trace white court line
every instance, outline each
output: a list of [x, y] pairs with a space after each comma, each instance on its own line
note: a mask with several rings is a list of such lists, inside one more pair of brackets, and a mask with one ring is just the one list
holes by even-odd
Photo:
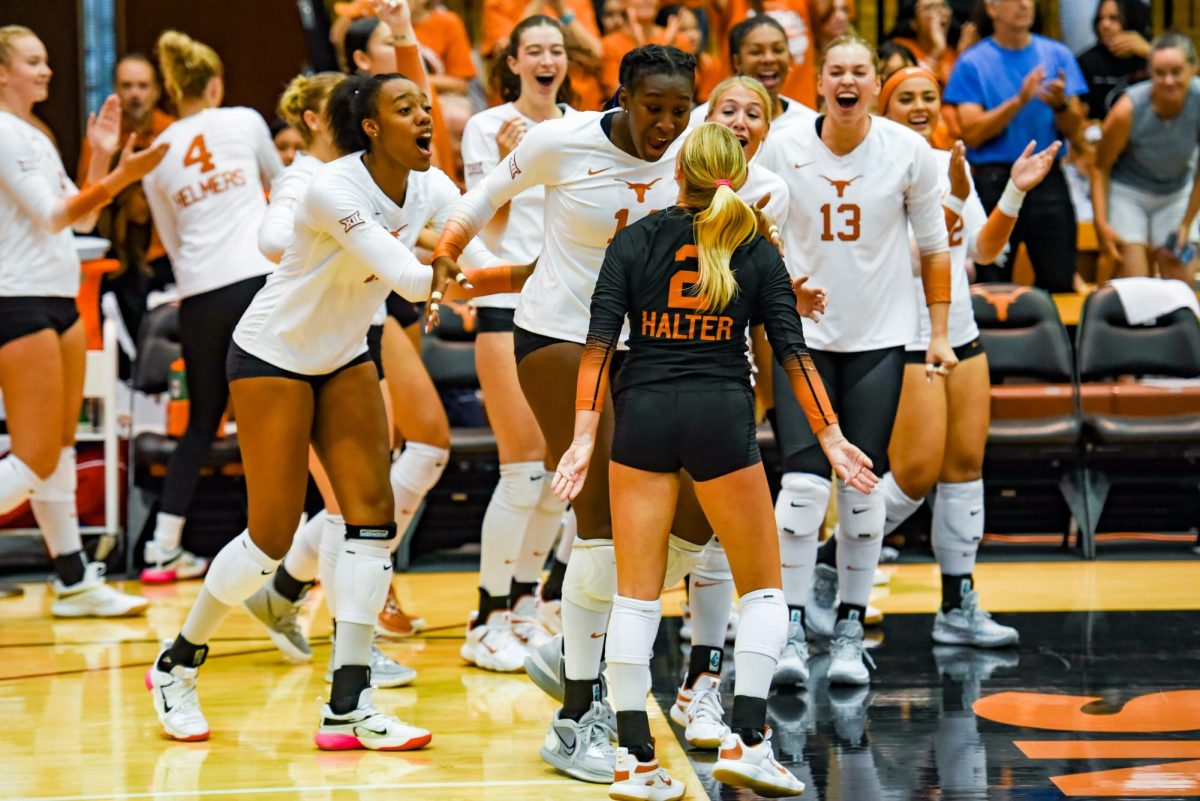
[[373, 783], [369, 784], [268, 787], [218, 789], [132, 793], [109, 793], [96, 795], [46, 796], [31, 796], [9, 799], [9, 801], [116, 801], [120, 799], [157, 799], [193, 796], [226, 796], [339, 791], [384, 790], [409, 790], [428, 789], [566, 785], [576, 786], [577, 782], [566, 779], [533, 779], [527, 780], [442, 782]]

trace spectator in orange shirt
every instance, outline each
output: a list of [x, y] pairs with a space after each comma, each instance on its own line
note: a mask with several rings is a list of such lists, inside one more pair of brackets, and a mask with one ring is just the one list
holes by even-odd
[[[153, 225], [141, 183], [137, 182], [126, 188], [101, 212], [95, 232], [113, 242], [109, 255], [121, 262], [121, 268], [103, 277], [102, 292], [114, 292], [126, 330], [136, 336], [146, 309], [146, 298], [151, 289], [162, 289], [171, 279], [170, 266]], [[153, 140], [176, 119], [156, 106], [162, 94], [158, 74], [152, 61], [142, 53], [131, 53], [120, 59], [114, 67], [113, 83], [122, 111], [119, 141], [123, 142], [132, 134], [135, 138], [135, 148], [139, 150], [149, 147]], [[85, 175], [91, 156], [91, 145], [85, 137], [81, 150], [79, 176]]]
[[951, 31], [952, 15], [950, 7], [946, 0], [917, 0], [911, 17], [899, 20], [890, 40], [905, 47], [916, 57], [918, 65], [933, 73], [943, 87], [948, 83], [956, 58], [956, 50], [949, 42], [954, 37]]
[[483, 33], [482, 54], [489, 60], [499, 59], [497, 66], [502, 65], [509, 38], [516, 25], [529, 16], [540, 14], [552, 17], [562, 23], [569, 62], [568, 75], [578, 99], [576, 106], [579, 110], [599, 110], [606, 99], [599, 77], [603, 52], [600, 34], [591, 0], [483, 0]]
[[[813, 109], [817, 104], [816, 37], [813, 24], [813, 0], [712, 0], [710, 7], [712, 22], [717, 41], [727, 41], [729, 34], [736, 25], [746, 19], [764, 14], [776, 21], [784, 32], [790, 65], [784, 84], [772, 92], [795, 100]], [[730, 67], [736, 71], [736, 65], [731, 62]]]
[[850, 0], [819, 0], [819, 22], [817, 40], [818, 49], [822, 51], [827, 44], [853, 30], [854, 9]]
[[469, 81], [475, 78], [476, 72], [472, 56], [472, 47], [463, 21], [457, 14], [440, 6], [430, 7], [430, 0], [410, 0], [413, 27], [420, 45], [422, 56], [427, 65], [431, 84], [441, 94], [466, 94]]
[[697, 60], [695, 92], [696, 103], [704, 102], [717, 84], [730, 74], [730, 69], [723, 59], [706, 49], [700, 22], [694, 10], [680, 3], [675, 3], [661, 7], [659, 11], [655, 23], [669, 33], [673, 30], [675, 34], [672, 44], [695, 56]]
[[602, 82], [606, 96], [612, 96], [620, 86], [619, 71], [622, 58], [630, 51], [647, 44], [674, 45], [690, 53], [685, 43], [675, 42], [681, 20], [676, 16], [669, 18], [665, 26], [658, 24], [659, 10], [659, 0], [627, 0], [624, 25], [602, 38], [603, 53]]
[[625, 0], [605, 0], [602, 9], [602, 17], [600, 21], [601, 34], [606, 35], [615, 31], [624, 26], [625, 22]]

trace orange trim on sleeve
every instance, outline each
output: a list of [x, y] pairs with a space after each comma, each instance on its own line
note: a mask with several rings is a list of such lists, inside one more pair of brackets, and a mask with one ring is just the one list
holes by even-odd
[[457, 261], [473, 236], [472, 232], [468, 231], [464, 224], [452, 216], [446, 223], [432, 255], [433, 260], [444, 257]]
[[783, 366], [786, 371], [794, 393], [802, 408], [814, 434], [839, 421], [826, 392], [823, 382], [811, 357], [805, 350], [783, 360]]
[[577, 385], [576, 410], [602, 411], [609, 384], [609, 374], [614, 344], [597, 339], [589, 338], [581, 356]]
[[462, 271], [473, 288], [468, 290], [456, 282], [452, 282], [446, 291], [445, 300], [456, 300], [480, 297], [488, 295], [520, 292], [532, 271], [528, 265], [512, 265], [507, 264], [483, 268], [466, 268]]

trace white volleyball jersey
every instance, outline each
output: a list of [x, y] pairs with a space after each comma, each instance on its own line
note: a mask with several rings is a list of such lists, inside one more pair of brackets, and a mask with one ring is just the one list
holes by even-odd
[[[967, 258], [973, 256], [977, 239], [988, 218], [972, 183], [971, 190], [966, 200], [963, 212], [949, 238], [952, 279], [952, 290], [948, 324], [949, 343], [953, 348], [971, 343], [980, 336], [973, 313], [967, 269]], [[931, 333], [931, 323], [920, 276], [921, 270], [919, 257], [914, 254], [913, 266], [919, 327], [918, 338], [907, 346], [907, 350], [924, 351], [928, 348]], [[943, 199], [950, 195], [949, 167], [951, 155], [950, 151], [934, 150], [940, 171], [939, 178]]]
[[763, 211], [771, 220], [782, 227], [786, 219], [789, 207], [789, 190], [784, 181], [760, 163], [757, 157], [748, 164], [748, 174], [746, 182], [738, 192], [739, 196], [750, 205], [755, 205], [769, 193], [770, 197]]
[[880, 117], [872, 117], [868, 135], [851, 153], [838, 157], [822, 142], [814, 124], [786, 128], [762, 162], [786, 182], [790, 193], [790, 208], [783, 231], [789, 271], [794, 276], [811, 275], [812, 285], [828, 290], [828, 310], [819, 323], [804, 320], [805, 339], [811, 348], [839, 352], [857, 352], [909, 344], [917, 337], [918, 320], [911, 298], [911, 259], [909, 253], [909, 221], [922, 253], [945, 252], [948, 248], [941, 198], [938, 163], [925, 139], [908, 128]]
[[275, 265], [260, 253], [257, 243], [258, 231], [267, 206], [263, 186], [274, 179], [283, 167], [264, 120], [256, 111], [246, 108], [212, 108], [174, 122], [155, 141], [171, 145], [162, 162], [142, 181], [157, 231], [170, 258], [180, 296], [185, 298], [270, 272]]
[[529, 132], [505, 162], [493, 169], [474, 191], [482, 191], [494, 209], [534, 186], [545, 186], [544, 243], [538, 266], [524, 286], [515, 315], [516, 324], [529, 332], [583, 344], [587, 336], [591, 298], [608, 243], [617, 231], [653, 212], [674, 205], [679, 191], [674, 179], [675, 155], [683, 140], [679, 137], [657, 162], [648, 162], [627, 154], [612, 143], [602, 128], [602, 118], [610, 112], [581, 112], [562, 119], [543, 122]]
[[[277, 269], [270, 274], [234, 331], [234, 341], [246, 351], [278, 367], [305, 375], [327, 375], [366, 351], [365, 337], [373, 317], [392, 290], [411, 302], [428, 298], [433, 269], [420, 263], [413, 253], [418, 236], [426, 224], [441, 229], [460, 195], [456, 186], [440, 169], [410, 173], [403, 206], [397, 206], [377, 185], [362, 162], [361, 151], [320, 166], [297, 210], [294, 237]], [[480, 247], [464, 253], [463, 264], [479, 264]]]
[[[527, 264], [537, 258], [542, 251], [545, 189], [539, 185], [521, 192], [510, 202], [506, 222], [498, 225], [489, 224], [477, 235], [492, 253], [513, 264]], [[529, 131], [538, 123], [523, 115], [512, 102], [484, 110], [469, 119], [464, 130], [462, 142], [462, 154], [466, 184], [470, 190], [499, 164], [500, 158], [496, 135], [504, 123], [514, 116], [523, 117]], [[509, 293], [482, 297], [472, 301], [472, 305], [482, 307], [515, 309], [521, 293]], [[564, 117], [576, 113], [570, 106], [560, 104]]]
[[0, 296], [76, 297], [80, 282], [80, 261], [74, 247], [72, 230], [68, 225], [55, 233], [50, 230], [50, 221], [55, 205], [79, 191], [67, 176], [56, 147], [43, 132], [12, 114], [0, 110]]
[[294, 238], [295, 215], [307, 192], [310, 183], [323, 162], [303, 152], [298, 152], [292, 163], [282, 170], [271, 183], [269, 202], [258, 231], [258, 248], [271, 262], [279, 263], [287, 247]]

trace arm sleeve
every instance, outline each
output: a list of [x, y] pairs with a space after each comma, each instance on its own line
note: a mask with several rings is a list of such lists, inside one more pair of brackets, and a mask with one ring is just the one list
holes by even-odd
[[492, 169], [481, 182], [460, 199], [446, 223], [433, 257], [446, 256], [455, 260], [461, 255], [468, 242], [480, 231], [498, 209], [522, 191], [536, 185], [552, 185], [557, 181], [565, 147], [554, 121], [548, 121], [538, 125], [528, 132], [509, 157]]
[[309, 222], [316, 228], [332, 237], [345, 252], [360, 265], [365, 273], [375, 275], [407, 300], [415, 302], [428, 298], [432, 279], [432, 269], [420, 263], [411, 251], [391, 235], [385, 228], [374, 221], [364, 196], [360, 190], [342, 181], [328, 179], [320, 175], [309, 188], [304, 205]]
[[591, 301], [589, 327], [584, 349], [581, 356], [577, 387], [576, 410], [601, 411], [607, 392], [611, 363], [628, 309], [628, 294], [629, 272], [634, 264], [633, 256], [639, 249], [631, 245], [632, 232], [622, 230], [613, 240], [606, 252]]
[[284, 170], [272, 183], [270, 201], [258, 231], [258, 247], [265, 257], [276, 263], [280, 261], [287, 246], [293, 237], [296, 211], [302, 201], [307, 181], [293, 170]]
[[777, 360], [786, 373], [793, 391], [804, 412], [814, 434], [838, 422], [820, 376], [805, 345], [801, 320], [796, 309], [796, 300], [787, 270], [774, 247], [764, 240], [759, 240], [750, 256], [766, 264], [764, 279], [760, 282], [758, 296], [756, 300], [757, 316], [763, 323], [768, 340]]
[[933, 150], [922, 143], [915, 147], [911, 179], [905, 191], [905, 208], [921, 253], [926, 254], [948, 251], [949, 247], [944, 215], [942, 211], [942, 192], [939, 181], [939, 168]]
[[261, 176], [268, 183], [272, 183], [283, 170], [283, 164], [270, 134], [269, 128], [260, 114], [252, 110], [246, 110], [250, 122], [252, 141]]

